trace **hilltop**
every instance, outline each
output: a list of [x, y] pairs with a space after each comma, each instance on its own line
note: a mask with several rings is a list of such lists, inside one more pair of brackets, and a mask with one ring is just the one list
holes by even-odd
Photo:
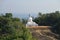
[[51, 31], [48, 27], [47, 29], [47, 26], [42, 27], [41, 25], [39, 28], [35, 27], [36, 28], [30, 27], [32, 28], [29, 27], [31, 33], [34, 39], [35, 37], [36, 39], [37, 40], [58, 40], [59, 36], [59, 35], [52, 32]]

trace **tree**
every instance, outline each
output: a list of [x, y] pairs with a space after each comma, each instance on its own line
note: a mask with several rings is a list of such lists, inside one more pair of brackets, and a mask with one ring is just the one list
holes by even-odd
[[27, 20], [26, 19], [22, 19], [22, 23], [25, 24], [27, 23]]
[[42, 15], [42, 13], [40, 11], [38, 14], [38, 17], [41, 17]]
[[21, 23], [19, 18], [14, 18], [11, 16], [13, 15], [8, 13], [3, 16], [0, 16], [0, 40], [33, 40], [32, 35], [31, 34], [22, 22]]
[[40, 25], [52, 26], [53, 29], [51, 31], [60, 35], [60, 24], [59, 26], [60, 22], [60, 12], [59, 11], [55, 11], [55, 12], [43, 14], [41, 16], [41, 13], [37, 14], [40, 15], [33, 20]]
[[5, 16], [6, 17], [12, 18], [12, 13], [6, 13]]

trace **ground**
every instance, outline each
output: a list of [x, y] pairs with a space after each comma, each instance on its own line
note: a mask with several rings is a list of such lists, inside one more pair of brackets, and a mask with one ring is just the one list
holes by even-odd
[[47, 28], [48, 29], [42, 29], [44, 28], [41, 29], [37, 28], [33, 29], [35, 28], [29, 28], [31, 33], [32, 33], [32, 36], [38, 40], [58, 40], [58, 36], [60, 35], [55, 34], [52, 32], [51, 31], [51, 30]]

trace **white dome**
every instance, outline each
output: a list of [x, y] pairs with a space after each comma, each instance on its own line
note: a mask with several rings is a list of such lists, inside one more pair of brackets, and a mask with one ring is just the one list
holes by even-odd
[[29, 17], [28, 22], [32, 22], [32, 17]]
[[32, 17], [30, 16], [26, 25], [27, 26], [31, 27], [32, 26], [38, 26], [38, 24], [36, 24], [36, 23], [32, 21]]
[[32, 17], [29, 17], [30, 20], [32, 20]]

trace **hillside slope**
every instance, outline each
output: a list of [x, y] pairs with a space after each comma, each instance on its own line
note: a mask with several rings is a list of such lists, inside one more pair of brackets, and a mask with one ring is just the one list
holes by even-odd
[[39, 29], [30, 29], [30, 31], [32, 34], [32, 36], [38, 40], [58, 40], [59, 35], [58, 37], [58, 35], [53, 33], [48, 29], [43, 29], [45, 30]]

